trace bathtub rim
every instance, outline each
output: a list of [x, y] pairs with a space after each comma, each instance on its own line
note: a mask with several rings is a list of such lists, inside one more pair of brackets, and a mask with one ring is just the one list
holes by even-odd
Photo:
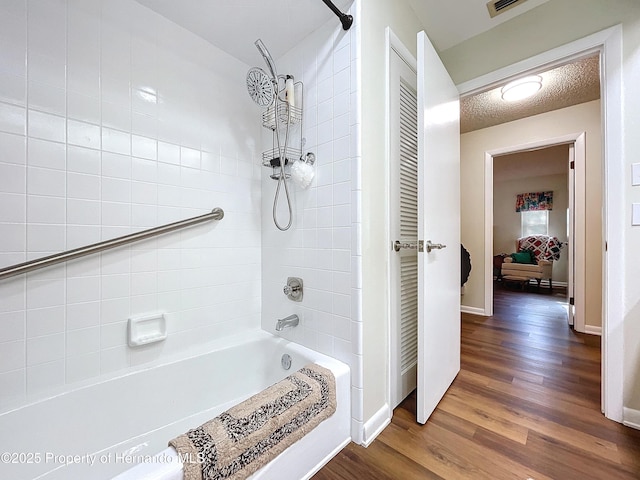
[[[331, 370], [335, 378], [339, 406], [335, 413], [324, 421], [338, 422], [343, 428], [337, 426], [333, 431], [338, 438], [333, 439], [338, 441], [332, 444], [329, 451], [325, 450], [304, 473], [298, 480], [308, 480], [314, 475], [347, 445], [352, 442], [351, 431], [351, 367], [343, 361], [309, 348], [294, 341], [283, 338], [265, 331], [262, 331], [251, 340], [265, 340], [276, 343], [286, 349], [289, 354], [303, 356], [306, 360], [300, 367], [312, 362]], [[134, 465], [116, 475], [110, 480], [134, 480], [142, 478], [146, 480], [155, 480], [169, 478], [173, 480], [182, 479], [182, 468], [176, 470], [177, 462], [163, 463], [150, 462]], [[272, 478], [273, 468], [277, 469], [282, 467], [278, 460], [291, 449], [300, 448], [298, 443], [308, 441], [307, 435], [312, 435], [316, 431], [315, 427], [299, 440], [257, 471], [250, 475], [247, 480], [265, 480]], [[168, 446], [149, 455], [153, 457], [178, 457], [174, 447]], [[287, 375], [298, 370], [293, 368], [285, 374]], [[325, 422], [321, 422], [317, 427], [321, 427]], [[157, 470], [157, 466], [161, 466], [162, 470]], [[245, 339], [242, 343], [249, 342]]]
[[206, 354], [233, 348], [245, 343], [255, 342], [264, 339], [271, 339], [288, 344], [296, 345], [323, 356], [334, 359], [334, 358], [304, 346], [292, 340], [287, 339], [257, 327], [249, 329], [245, 329], [235, 334], [190, 347], [180, 352], [176, 352], [151, 361], [119, 370], [102, 374], [98, 376], [35, 394], [25, 396], [18, 400], [10, 400], [5, 403], [0, 402], [0, 417], [16, 412], [22, 409], [91, 387], [140, 373], [149, 370], [189, 360]]

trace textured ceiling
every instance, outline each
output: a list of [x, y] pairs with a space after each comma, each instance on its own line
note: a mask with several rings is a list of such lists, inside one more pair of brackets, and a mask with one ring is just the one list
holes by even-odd
[[501, 99], [501, 86], [475, 95], [461, 98], [460, 106], [461, 110], [461, 134], [558, 109], [598, 99], [600, 95], [599, 54], [593, 55], [537, 74], [542, 77], [542, 88], [535, 96], [516, 102], [507, 102]]

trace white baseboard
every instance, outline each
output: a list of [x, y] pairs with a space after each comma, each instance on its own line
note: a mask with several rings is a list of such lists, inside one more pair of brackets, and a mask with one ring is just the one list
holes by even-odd
[[629, 427], [640, 430], [640, 410], [633, 409], [625, 407], [623, 409], [623, 424]]
[[368, 447], [391, 421], [391, 412], [388, 404], [385, 404], [368, 420], [364, 424], [363, 428], [362, 443], [363, 447]]
[[466, 313], [475, 315], [484, 316], [488, 316], [486, 313], [485, 309], [480, 308], [476, 307], [472, 307], [461, 305], [460, 310], [462, 313]]
[[602, 327], [591, 326], [589, 325], [585, 325], [585, 329], [584, 333], [593, 335], [602, 336]]

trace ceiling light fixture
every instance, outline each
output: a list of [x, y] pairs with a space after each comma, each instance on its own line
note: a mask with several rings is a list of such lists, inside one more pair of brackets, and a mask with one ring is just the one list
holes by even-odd
[[542, 78], [538, 75], [532, 75], [513, 81], [502, 87], [501, 92], [502, 99], [506, 101], [512, 101], [510, 102], [521, 100], [529, 97], [537, 93], [542, 88]]

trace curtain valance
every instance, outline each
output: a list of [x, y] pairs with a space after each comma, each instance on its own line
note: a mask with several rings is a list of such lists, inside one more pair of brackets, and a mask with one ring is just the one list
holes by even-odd
[[543, 210], [552, 210], [553, 204], [553, 191], [543, 192], [523, 193], [517, 195], [516, 204], [516, 212]]

